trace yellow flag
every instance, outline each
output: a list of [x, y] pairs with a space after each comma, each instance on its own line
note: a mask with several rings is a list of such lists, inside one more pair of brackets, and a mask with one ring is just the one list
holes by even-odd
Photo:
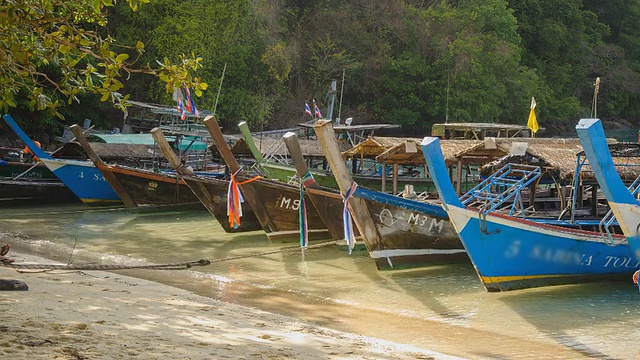
[[536, 103], [534, 98], [532, 97], [530, 112], [527, 125], [535, 135], [539, 128], [535, 112]]

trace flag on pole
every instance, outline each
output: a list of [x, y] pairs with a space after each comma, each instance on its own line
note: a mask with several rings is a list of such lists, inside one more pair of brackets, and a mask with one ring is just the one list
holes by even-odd
[[182, 101], [182, 99], [179, 99], [178, 102], [177, 106], [181, 116], [180, 117], [183, 122], [186, 119], [187, 115], [187, 114], [186, 110]]
[[187, 110], [188, 111], [193, 114], [197, 117], [199, 118], [199, 112], [197, 109], [194, 101], [187, 86], [185, 85], [184, 89], [185, 95], [185, 106]]
[[530, 112], [527, 125], [535, 135], [539, 128], [535, 112], [536, 103], [534, 97], [532, 97]]
[[310, 116], [314, 116], [313, 115], [309, 106], [308, 103], [305, 102], [305, 113]]
[[180, 115], [181, 120], [185, 121], [186, 117], [186, 110], [184, 106], [184, 97], [181, 89], [179, 88], [174, 88], [173, 98], [177, 103], [177, 109]]
[[320, 110], [316, 104], [315, 99], [313, 102], [314, 106], [315, 116], [317, 118], [322, 118], [322, 114], [321, 114]]

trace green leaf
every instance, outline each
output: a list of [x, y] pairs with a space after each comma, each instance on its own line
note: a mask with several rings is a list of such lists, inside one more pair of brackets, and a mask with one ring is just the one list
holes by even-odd
[[67, 54], [71, 49], [71, 47], [67, 45], [60, 45], [58, 49], [59, 52], [63, 54]]
[[119, 64], [123, 63], [123, 62], [129, 58], [129, 55], [125, 53], [121, 53], [115, 58], [115, 62]]

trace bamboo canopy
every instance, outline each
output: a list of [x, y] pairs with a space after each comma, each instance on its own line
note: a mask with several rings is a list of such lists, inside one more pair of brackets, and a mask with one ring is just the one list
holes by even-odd
[[[410, 165], [424, 165], [425, 161], [420, 146], [421, 138], [380, 137], [379, 137], [370, 137], [347, 151], [342, 152], [343, 157], [373, 158], [380, 163]], [[454, 155], [464, 150], [482, 143], [478, 140], [442, 140], [441, 143], [443, 154], [448, 165], [457, 163], [457, 159], [454, 159]]]
[[[480, 174], [489, 175], [508, 163], [520, 163], [540, 166], [555, 173], [558, 179], [565, 182], [572, 180], [576, 169], [577, 156], [580, 152], [584, 158], [583, 150], [578, 139], [553, 139], [538, 138], [534, 139], [497, 139], [484, 142], [475, 148], [464, 151], [455, 156], [462, 158], [477, 158], [479, 154], [490, 154], [494, 156], [493, 160], [480, 168]], [[639, 144], [618, 143], [615, 139], [607, 139], [611, 150], [617, 149], [621, 156], [613, 159], [616, 164], [623, 164], [631, 166], [618, 166], [618, 171], [624, 181], [634, 181], [640, 174], [640, 157], [636, 157], [640, 153]], [[589, 166], [585, 165], [580, 172], [580, 176], [583, 181], [595, 182], [595, 178]], [[624, 151], [620, 149], [636, 149], [636, 151]]]
[[[403, 142], [391, 147], [381, 154], [376, 157], [377, 162], [391, 164], [414, 165], [425, 165], [424, 157], [420, 147], [421, 140], [415, 139], [408, 139]], [[458, 160], [454, 155], [469, 148], [477, 146], [481, 141], [476, 140], [440, 140], [441, 149], [447, 166], [457, 164]]]
[[420, 143], [421, 139], [417, 138], [386, 137], [371, 136], [353, 147], [345, 151], [342, 151], [342, 157], [374, 158], [380, 155], [390, 149], [396, 146], [405, 144], [405, 142], [413, 142]]

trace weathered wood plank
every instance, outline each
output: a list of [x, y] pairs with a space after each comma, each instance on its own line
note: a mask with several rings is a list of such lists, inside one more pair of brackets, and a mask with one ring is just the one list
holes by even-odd
[[[344, 194], [351, 188], [353, 181], [340, 152], [337, 144], [334, 130], [329, 120], [318, 120], [314, 126], [314, 130], [320, 142], [341, 192]], [[348, 201], [348, 205], [351, 210], [352, 216], [360, 232], [369, 251], [383, 250], [383, 246], [372, 219], [371, 214], [365, 201], [359, 198], [351, 197]]]
[[[114, 190], [122, 202], [129, 208], [137, 208], [138, 206], [127, 191], [114, 174], [109, 171], [100, 171], [105, 178], [105, 179]], [[91, 160], [92, 160], [96, 167], [101, 166], [99, 165], [107, 166], [95, 152], [85, 137], [81, 127], [75, 124], [70, 127], [70, 129]]]

